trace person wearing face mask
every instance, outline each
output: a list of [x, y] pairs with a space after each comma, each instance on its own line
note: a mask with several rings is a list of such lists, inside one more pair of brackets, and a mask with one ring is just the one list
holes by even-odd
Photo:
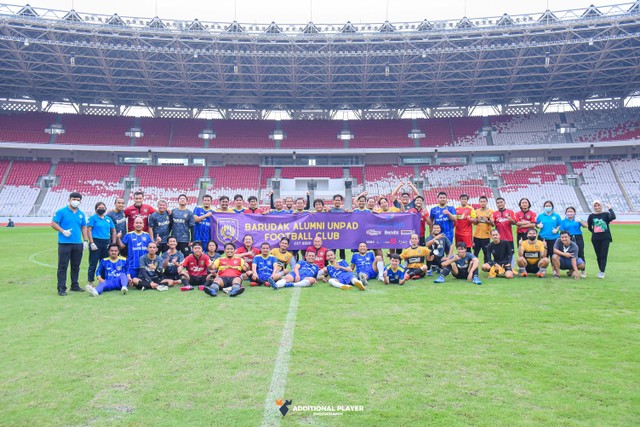
[[83, 252], [88, 249], [87, 224], [86, 217], [79, 208], [83, 196], [77, 192], [72, 192], [69, 197], [68, 205], [56, 211], [52, 219], [50, 226], [58, 232], [58, 256], [57, 279], [57, 288], [59, 296], [66, 296], [66, 277], [69, 264], [71, 267], [71, 291], [76, 292], [81, 292], [85, 291], [79, 285], [79, 273]]
[[547, 257], [547, 251], [544, 242], [537, 238], [537, 232], [535, 228], [531, 228], [527, 230], [526, 239], [521, 241], [519, 245], [519, 255], [517, 262], [520, 272], [520, 277], [526, 277], [530, 274], [534, 274], [540, 278], [544, 277], [546, 273], [546, 268], [549, 264], [549, 260]]
[[593, 203], [594, 212], [590, 214], [587, 220], [588, 228], [592, 235], [591, 239], [597, 259], [599, 269], [598, 278], [605, 279], [605, 271], [607, 262], [609, 247], [612, 240], [610, 229], [610, 223], [617, 218], [610, 204], [607, 205], [608, 212], [604, 212], [602, 202], [596, 199]]
[[537, 216], [536, 226], [539, 230], [539, 236], [545, 241], [547, 250], [550, 254], [552, 252], [555, 242], [559, 236], [561, 220], [561, 218], [558, 214], [554, 212], [554, 205], [552, 201], [548, 200], [544, 202], [543, 208], [543, 212]]
[[[584, 227], [588, 227], [587, 222], [577, 217], [575, 207], [568, 207], [565, 211], [565, 217], [561, 222], [560, 227], [561, 231], [567, 231], [571, 235], [571, 239], [578, 245], [579, 251], [577, 256], [585, 261], [584, 246], [584, 241], [581, 228]], [[586, 267], [581, 273], [581, 277], [586, 278]]]
[[87, 231], [90, 248], [88, 274], [88, 281], [89, 285], [93, 286], [95, 278], [96, 269], [100, 260], [109, 256], [109, 245], [115, 242], [116, 236], [115, 225], [110, 217], [106, 215], [106, 205], [102, 202], [98, 202], [95, 206], [95, 214], [89, 217], [87, 224]]

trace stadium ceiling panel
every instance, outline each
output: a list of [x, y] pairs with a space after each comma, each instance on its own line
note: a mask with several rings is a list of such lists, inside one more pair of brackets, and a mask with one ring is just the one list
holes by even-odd
[[0, 97], [94, 104], [108, 99], [116, 105], [179, 106], [191, 108], [233, 108], [243, 105], [262, 110], [282, 109], [299, 110], [311, 104], [322, 110], [337, 110], [347, 105], [355, 109], [367, 109], [376, 104], [391, 109], [508, 104], [512, 102], [548, 102], [552, 100], [585, 100], [596, 94], [602, 97], [623, 97], [640, 90], [640, 8], [638, 2], [604, 7], [590, 6], [580, 10], [558, 11], [445, 21], [388, 22], [373, 24], [287, 24], [281, 23], [255, 24], [191, 21], [90, 14], [0, 4]]

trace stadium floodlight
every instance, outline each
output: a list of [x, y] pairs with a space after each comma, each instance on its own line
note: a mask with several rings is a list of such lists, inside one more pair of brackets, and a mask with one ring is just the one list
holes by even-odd
[[385, 76], [388, 77], [389, 77], [390, 73], [390, 68], [388, 64], [386, 64], [385, 69]]
[[30, 43], [29, 39], [25, 39], [24, 42], [24, 46], [27, 47], [31, 44]]

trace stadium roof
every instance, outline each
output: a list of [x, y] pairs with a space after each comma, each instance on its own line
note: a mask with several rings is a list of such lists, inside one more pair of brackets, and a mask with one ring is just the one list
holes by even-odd
[[257, 24], [229, 23], [112, 16], [7, 5], [0, 5], [0, 97], [86, 104], [140, 105], [166, 107], [272, 110], [395, 109], [487, 105], [613, 97], [625, 97], [640, 90], [640, 1], [618, 5], [566, 11], [547, 11], [525, 15], [438, 21], [421, 20], [401, 23], [353, 24], [349, 22], [338, 24]]

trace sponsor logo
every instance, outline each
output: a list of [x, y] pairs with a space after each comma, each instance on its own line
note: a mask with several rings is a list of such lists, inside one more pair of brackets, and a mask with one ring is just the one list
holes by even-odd
[[382, 231], [378, 230], [370, 229], [369, 228], [366, 232], [367, 235], [372, 236], [377, 236], [382, 234]]
[[384, 230], [384, 235], [398, 235], [401, 233], [397, 230]]
[[410, 235], [414, 233], [414, 231], [412, 230], [401, 230], [400, 233], [402, 235]]
[[288, 406], [292, 404], [292, 400], [276, 400], [276, 404], [278, 407], [283, 417], [289, 412], [289, 410]]

